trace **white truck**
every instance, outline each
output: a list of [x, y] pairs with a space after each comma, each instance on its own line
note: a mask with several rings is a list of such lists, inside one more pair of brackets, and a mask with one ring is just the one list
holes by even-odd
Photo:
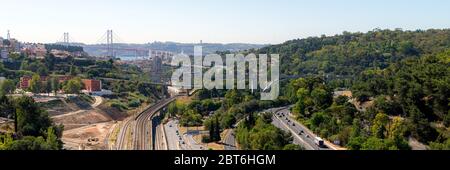
[[317, 146], [322, 147], [324, 146], [324, 140], [322, 138], [318, 137], [316, 137], [314, 141]]

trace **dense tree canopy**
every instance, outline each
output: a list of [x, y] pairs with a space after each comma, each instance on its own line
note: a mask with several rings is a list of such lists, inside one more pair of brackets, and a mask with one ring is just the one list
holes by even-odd
[[51, 119], [45, 111], [30, 97], [25, 96], [14, 99], [4, 96], [0, 96], [0, 109], [2, 110], [1, 114], [11, 114], [15, 119], [15, 126], [17, 127], [15, 135], [9, 134], [0, 134], [0, 150], [55, 150], [62, 149], [63, 144], [60, 139], [62, 135], [63, 127], [62, 125], [54, 125]]

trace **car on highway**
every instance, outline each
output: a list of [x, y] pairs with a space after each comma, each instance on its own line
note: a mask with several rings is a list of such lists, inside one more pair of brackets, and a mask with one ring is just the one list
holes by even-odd
[[296, 126], [295, 123], [291, 123], [293, 124], [291, 125], [295, 127]]
[[308, 135], [305, 136], [308, 138], [310, 138], [310, 136]]

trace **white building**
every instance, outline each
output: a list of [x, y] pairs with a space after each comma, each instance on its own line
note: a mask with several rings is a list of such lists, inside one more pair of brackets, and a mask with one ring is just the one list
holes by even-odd
[[9, 58], [9, 53], [7, 49], [1, 49], [0, 52], [1, 59], [5, 59]]

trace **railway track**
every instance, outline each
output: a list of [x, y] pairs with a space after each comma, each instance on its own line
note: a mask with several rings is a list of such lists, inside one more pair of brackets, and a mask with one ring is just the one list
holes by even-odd
[[127, 139], [126, 135], [127, 136], [128, 129], [130, 129], [132, 122], [132, 120], [128, 119], [129, 120], [125, 120], [123, 125], [118, 134], [115, 147], [116, 150], [127, 150], [127, 146], [128, 144]]
[[155, 132], [152, 119], [158, 112], [172, 102], [176, 100], [179, 96], [175, 96], [167, 99], [165, 99], [150, 107], [146, 109], [140, 114], [136, 117], [135, 122], [136, 120], [135, 132], [134, 145], [133, 149], [138, 150], [155, 150], [153, 140], [154, 135], [153, 132]]
[[[170, 98], [162, 100], [154, 105], [148, 107], [144, 109], [140, 113], [136, 115], [134, 119], [127, 119], [124, 123], [118, 134], [116, 142], [115, 150], [154, 150], [153, 143], [153, 136], [154, 136], [153, 132], [155, 132], [152, 120], [156, 114], [162, 109], [172, 102], [176, 100], [179, 96], [175, 96]], [[132, 140], [130, 144], [128, 139], [129, 139], [127, 134], [131, 129], [132, 135]]]

